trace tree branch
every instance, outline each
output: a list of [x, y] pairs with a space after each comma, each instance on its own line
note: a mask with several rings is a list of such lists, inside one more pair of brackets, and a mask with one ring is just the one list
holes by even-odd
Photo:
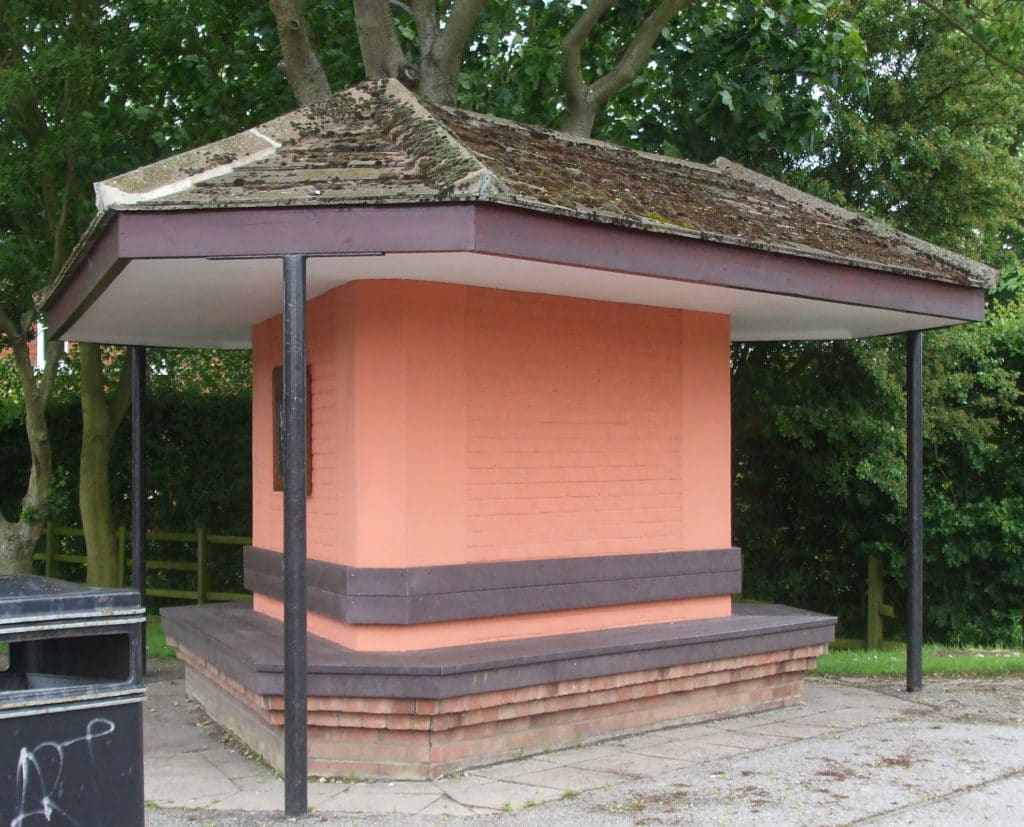
[[591, 85], [591, 93], [597, 105], [602, 106], [615, 94], [635, 78], [643, 67], [649, 53], [664, 27], [682, 9], [693, 4], [696, 0], [663, 0], [639, 26], [633, 38], [620, 59], [611, 70]]
[[566, 96], [567, 109], [579, 109], [585, 106], [588, 88], [582, 73], [581, 58], [582, 47], [600, 18], [613, 4], [615, 0], [592, 0], [583, 13], [561, 43], [562, 59], [562, 78]]
[[58, 367], [64, 356], [63, 347], [60, 341], [47, 339], [45, 350], [45, 366], [43, 372], [38, 378], [38, 390], [41, 401], [44, 407], [47, 403], [56, 377]]
[[423, 58], [433, 52], [438, 30], [435, 3], [431, 0], [412, 0], [411, 7], [411, 12], [416, 26], [422, 63]]
[[572, 134], [587, 136], [591, 133], [599, 110], [618, 92], [639, 74], [650, 51], [665, 25], [682, 9], [693, 4], [696, 0], [664, 0], [642, 21], [624, 52], [612, 69], [589, 85], [584, 81], [581, 64], [582, 48], [602, 14], [613, 5], [614, 0], [598, 0], [589, 4], [585, 12], [562, 41], [562, 60], [563, 82], [566, 94], [566, 111], [563, 120], [563, 129]]
[[52, 228], [53, 234], [53, 255], [50, 270], [51, 281], [57, 274], [63, 265], [66, 254], [63, 231], [66, 225], [71, 203], [76, 171], [74, 150], [69, 139], [66, 144], [66, 161], [64, 191], [62, 198], [61, 210]]
[[421, 60], [418, 92], [425, 100], [444, 105], [453, 105], [456, 101], [458, 86], [458, 75], [466, 45], [474, 30], [476, 22], [486, 0], [457, 0], [452, 5], [443, 27], [439, 29], [433, 0], [414, 0], [413, 4], [420, 46]]
[[963, 23], [932, 0], [921, 0], [921, 4], [931, 10], [966, 38], [986, 56], [1011, 72], [1024, 78], [1024, 65], [1017, 64], [1001, 55], [990, 47], [987, 43], [973, 32]]
[[477, 20], [487, 0], [455, 0], [447, 17], [445, 27], [442, 31], [437, 46], [435, 60], [445, 71], [456, 74], [462, 62], [462, 57], [468, 42], [474, 31]]
[[408, 85], [415, 74], [411, 71], [400, 44], [388, 0], [353, 0], [357, 32], [365, 71], [368, 79], [397, 78]]
[[277, 25], [282, 55], [282, 60], [279, 66], [300, 105], [306, 105], [329, 97], [332, 92], [317, 50], [312, 41], [305, 15], [307, 0], [269, 0]]

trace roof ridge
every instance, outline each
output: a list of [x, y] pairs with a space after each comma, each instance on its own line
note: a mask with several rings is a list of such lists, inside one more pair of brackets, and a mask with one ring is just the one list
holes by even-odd
[[[272, 121], [211, 143], [175, 154], [167, 158], [94, 184], [96, 208], [101, 213], [109, 209], [148, 202], [185, 191], [198, 183], [226, 175], [245, 165], [271, 157], [279, 150], [282, 144], [262, 131], [270, 125]], [[224, 162], [201, 169], [183, 178], [174, 173], [192, 162], [209, 158], [211, 151], [223, 152]]]
[[[510, 189], [503, 180], [482, 158], [463, 143], [424, 103], [416, 94], [396, 79], [390, 78], [377, 82], [382, 86], [381, 91], [391, 97], [393, 101], [406, 105], [420, 118], [420, 122], [442, 138], [448, 147], [476, 167], [452, 182], [446, 187], [451, 194], [463, 195], [474, 200], [486, 200], [493, 194], [506, 192]], [[359, 85], [367, 87], [369, 83]]]

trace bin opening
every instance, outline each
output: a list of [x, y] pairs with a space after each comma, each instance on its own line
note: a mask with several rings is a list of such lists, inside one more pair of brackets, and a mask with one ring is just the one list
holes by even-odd
[[15, 673], [8, 671], [0, 676], [0, 693], [37, 689], [49, 689], [75, 687], [85, 685], [89, 686], [115, 684], [121, 682], [116, 680], [89, 678], [82, 676], [46, 674], [42, 673]]
[[[116, 683], [128, 681], [131, 677], [131, 638], [128, 631], [118, 633], [110, 633], [10, 642], [6, 670], [0, 673], [0, 688], [9, 690], [71, 686], [83, 683]], [[21, 686], [12, 686], [19, 681], [23, 682]]]

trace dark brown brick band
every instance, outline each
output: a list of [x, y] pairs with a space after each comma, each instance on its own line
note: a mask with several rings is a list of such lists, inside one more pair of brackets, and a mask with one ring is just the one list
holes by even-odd
[[[834, 638], [835, 617], [779, 606], [759, 604], [737, 604], [732, 617], [672, 623], [408, 652], [356, 652], [311, 635], [308, 644], [308, 689], [310, 696], [437, 699], [725, 659], [825, 644]], [[250, 691], [266, 695], [283, 694], [283, 624], [236, 603], [167, 608], [162, 611], [166, 636]]]
[[[346, 623], [403, 625], [639, 603], [739, 593], [741, 589], [741, 554], [738, 548], [726, 549], [408, 568], [398, 569], [348, 567], [311, 559], [307, 561], [308, 606], [311, 611]], [[281, 601], [283, 594], [282, 557], [276, 552], [248, 546], [245, 550], [245, 588]]]

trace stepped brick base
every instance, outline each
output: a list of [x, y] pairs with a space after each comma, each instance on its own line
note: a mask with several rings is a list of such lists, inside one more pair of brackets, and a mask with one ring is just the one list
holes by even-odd
[[[326, 776], [356, 775], [401, 778], [434, 777], [470, 767], [662, 726], [776, 708], [801, 701], [805, 674], [828, 645], [805, 639], [802, 644], [787, 648], [603, 675], [597, 674], [479, 692], [430, 697], [368, 697], [319, 694], [312, 684], [309, 699], [309, 773]], [[239, 736], [275, 768], [283, 767], [283, 699], [280, 689], [260, 688], [233, 669], [215, 664], [208, 648], [203, 656], [177, 637], [178, 656], [186, 663], [187, 690], [214, 719]], [[831, 637], [831, 623], [814, 628], [810, 637]], [[605, 667], [614, 666], [614, 658], [607, 658]]]
[[[436, 700], [326, 697], [309, 697], [309, 772], [314, 775], [337, 777], [349, 774], [399, 778], [435, 777], [465, 768], [662, 726], [777, 708], [798, 703], [802, 698], [804, 674], [828, 648], [819, 646], [682, 666]], [[283, 768], [283, 698], [279, 695], [257, 695], [181, 647], [178, 654], [187, 664], [187, 692], [202, 704], [209, 715], [256, 749], [270, 765]]]

